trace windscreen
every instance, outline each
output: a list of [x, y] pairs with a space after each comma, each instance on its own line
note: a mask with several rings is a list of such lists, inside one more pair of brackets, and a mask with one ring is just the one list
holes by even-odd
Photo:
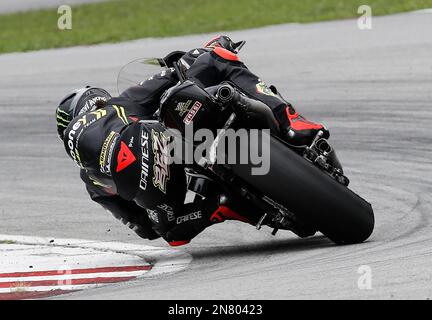
[[144, 81], [166, 69], [165, 65], [162, 59], [154, 58], [142, 58], [131, 61], [120, 69], [117, 79], [117, 90], [119, 95], [123, 92], [128, 88], [135, 85], [139, 84]]

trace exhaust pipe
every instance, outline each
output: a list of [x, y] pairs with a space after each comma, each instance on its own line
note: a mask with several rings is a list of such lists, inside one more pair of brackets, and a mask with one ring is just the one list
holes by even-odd
[[254, 119], [255, 122], [254, 125], [259, 125], [261, 128], [270, 129], [272, 133], [278, 134], [279, 130], [278, 123], [273, 113], [269, 107], [262, 102], [248, 97], [243, 95], [235, 88], [228, 84], [222, 84], [218, 89], [216, 93], [216, 98], [221, 102], [226, 105], [232, 103], [235, 109], [247, 116], [248, 119]]
[[216, 95], [217, 99], [223, 103], [227, 103], [231, 101], [234, 97], [236, 92], [234, 88], [232, 86], [225, 84], [226, 85], [221, 85], [218, 89]]
[[316, 142], [316, 147], [320, 152], [324, 153], [328, 153], [332, 152], [332, 148], [329, 144], [326, 139], [321, 139]]

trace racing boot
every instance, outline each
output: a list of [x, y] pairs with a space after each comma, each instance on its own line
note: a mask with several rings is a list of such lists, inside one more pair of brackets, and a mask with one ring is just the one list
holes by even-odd
[[328, 139], [330, 135], [328, 130], [321, 124], [310, 121], [306, 119], [302, 116], [289, 104], [286, 108], [286, 115], [289, 121], [289, 126], [285, 130], [284, 135], [287, 142], [295, 146], [310, 146], [312, 143], [316, 135], [320, 130], [324, 132], [322, 138]]
[[235, 220], [251, 224], [254, 223], [247, 217], [238, 213], [238, 211], [242, 211], [247, 210], [239, 204], [236, 204], [230, 199], [225, 195], [221, 195], [219, 198], [219, 206], [213, 213], [209, 219], [214, 223], [220, 223], [226, 220]]
[[227, 196], [223, 195], [218, 196], [216, 195], [207, 198], [201, 201], [197, 201], [184, 205], [181, 216], [176, 216], [176, 219], [170, 223], [168, 221], [162, 222], [166, 215], [159, 215], [159, 225], [158, 230], [162, 237], [168, 242], [170, 246], [180, 246], [188, 244], [191, 240], [209, 226], [229, 220], [235, 220], [255, 225], [256, 223], [250, 218], [238, 213], [237, 210], [241, 211], [246, 210], [244, 205], [239, 203], [235, 205], [234, 201], [230, 201]]
[[197, 199], [192, 203], [188, 203], [181, 206], [180, 210], [176, 210], [171, 207], [168, 207], [172, 213], [170, 218], [168, 218], [166, 213], [162, 212], [168, 210], [160, 210], [162, 206], [157, 207], [155, 210], [151, 210], [153, 214], [158, 216], [153, 221], [157, 232], [168, 242], [170, 246], [181, 246], [189, 243], [196, 236], [214, 223], [214, 222], [211, 218], [212, 214], [218, 210], [219, 206], [219, 195], [213, 195], [203, 199]]

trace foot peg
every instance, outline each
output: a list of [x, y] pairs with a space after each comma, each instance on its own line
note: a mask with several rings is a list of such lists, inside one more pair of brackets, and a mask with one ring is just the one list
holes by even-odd
[[256, 225], [256, 229], [259, 230], [260, 230], [264, 221], [268, 215], [266, 212], [260, 219]]
[[[260, 219], [256, 225], [256, 229], [259, 230], [260, 230], [265, 219], [266, 219], [268, 215], [266, 212]], [[274, 236], [275, 236], [279, 229], [276, 227], [275, 227], [272, 232], [271, 234]], [[282, 221], [284, 220], [283, 218]]]

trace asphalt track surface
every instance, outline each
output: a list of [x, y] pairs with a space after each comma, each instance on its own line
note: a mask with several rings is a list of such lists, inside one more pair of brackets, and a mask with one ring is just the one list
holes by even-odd
[[[325, 123], [332, 133], [331, 139], [352, 182], [351, 188], [372, 203], [376, 217], [376, 228], [370, 240], [362, 245], [336, 246], [320, 235], [302, 240], [287, 232], [279, 232], [274, 238], [267, 227], [260, 231], [239, 222], [227, 222], [208, 229], [182, 249], [193, 256], [193, 260], [186, 270], [169, 276], [138, 280], [124, 284], [80, 292], [63, 298], [110, 299], [309, 299], [432, 298], [432, 226], [431, 221], [432, 199], [432, 59], [432, 14], [411, 13], [373, 19], [373, 30], [360, 31], [355, 20], [302, 25], [291, 24], [231, 33], [233, 39], [246, 39], [248, 43], [241, 55], [242, 60], [267, 82], [276, 84], [302, 113], [312, 119]], [[115, 92], [117, 72], [123, 64], [140, 57], [160, 56], [171, 50], [192, 48], [204, 42], [210, 34], [178, 38], [148, 39], [113, 45], [103, 45], [0, 56], [0, 192], [1, 214], [0, 233], [37, 236], [119, 241], [157, 246], [166, 246], [162, 241], [146, 242], [137, 238], [95, 204], [90, 202], [78, 177], [78, 170], [65, 155], [55, 133], [54, 109], [56, 104], [69, 89], [90, 83]], [[358, 289], [359, 268], [363, 265], [370, 266], [372, 273], [372, 290]]]

